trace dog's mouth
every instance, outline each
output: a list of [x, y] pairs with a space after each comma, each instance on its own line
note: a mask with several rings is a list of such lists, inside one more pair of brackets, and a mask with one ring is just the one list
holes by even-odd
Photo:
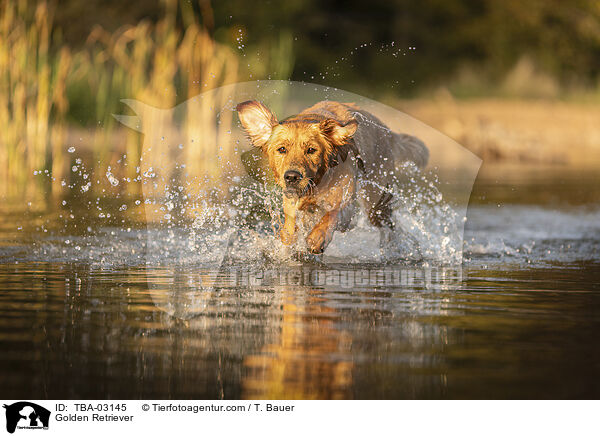
[[283, 193], [286, 197], [290, 198], [299, 197], [301, 196], [299, 191], [295, 188], [285, 187], [283, 191]]
[[304, 186], [292, 185], [293, 186], [288, 185], [284, 186], [283, 193], [286, 197], [291, 198], [301, 198], [305, 196], [310, 195], [314, 190], [315, 184], [313, 180], [308, 177], [303, 185]]

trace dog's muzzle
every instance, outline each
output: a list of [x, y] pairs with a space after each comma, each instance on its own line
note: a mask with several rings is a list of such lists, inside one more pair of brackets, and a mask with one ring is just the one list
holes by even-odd
[[292, 187], [297, 186], [302, 179], [303, 179], [303, 175], [298, 171], [294, 170], [289, 170], [284, 173], [284, 178], [286, 185], [286, 187]]
[[283, 178], [285, 183], [284, 194], [288, 197], [300, 197], [304, 190], [299, 186], [304, 177], [299, 171], [295, 170], [288, 170], [284, 173]]

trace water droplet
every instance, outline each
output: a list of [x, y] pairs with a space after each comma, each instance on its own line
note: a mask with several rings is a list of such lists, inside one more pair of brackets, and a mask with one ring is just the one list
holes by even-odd
[[118, 179], [110, 172], [110, 166], [107, 172], [106, 171], [106, 176], [112, 186], [117, 186], [119, 183]]

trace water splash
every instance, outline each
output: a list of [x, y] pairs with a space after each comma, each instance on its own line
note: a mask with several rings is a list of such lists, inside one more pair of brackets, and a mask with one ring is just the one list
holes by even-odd
[[[193, 265], [218, 267], [223, 260], [233, 263], [271, 262], [294, 263], [305, 261], [330, 263], [393, 262], [416, 262], [458, 263], [462, 260], [464, 218], [470, 190], [480, 161], [449, 138], [395, 109], [342, 90], [310, 84], [284, 81], [257, 81], [223, 87], [200, 95], [170, 110], [157, 109], [132, 100], [124, 101], [137, 115], [116, 117], [129, 126], [144, 133], [144, 145], [138, 162], [123, 157], [93, 174], [76, 154], [69, 179], [62, 185], [70, 201], [60, 213], [65, 227], [47, 233], [49, 223], [42, 225], [39, 230], [53, 238], [39, 243], [37, 254], [73, 260], [86, 258], [103, 265], [122, 262], [136, 263], [145, 259], [148, 263]], [[354, 216], [352, 229], [345, 233], [336, 232], [332, 242], [322, 257], [298, 255], [298, 247], [284, 247], [277, 236], [282, 216], [280, 191], [266, 178], [260, 182], [247, 172], [240, 155], [249, 147], [238, 126], [234, 108], [238, 102], [256, 98], [266, 103], [284, 117], [324, 99], [353, 103], [378, 117], [395, 132], [407, 132], [422, 139], [430, 149], [431, 165], [424, 173], [411, 164], [397, 164], [397, 181], [378, 188], [395, 196], [393, 217], [397, 231], [391, 234], [381, 233], [370, 225], [361, 211]], [[123, 232], [130, 224], [132, 215], [139, 218], [147, 228]], [[141, 190], [143, 198], [131, 198], [127, 193]], [[79, 234], [82, 227], [92, 229], [83, 235]]]

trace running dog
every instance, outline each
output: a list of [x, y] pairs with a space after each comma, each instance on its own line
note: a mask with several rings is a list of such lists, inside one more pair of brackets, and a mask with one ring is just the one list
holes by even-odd
[[305, 239], [307, 251], [314, 254], [322, 254], [331, 241], [335, 230], [343, 232], [349, 229], [357, 198], [372, 225], [381, 229], [393, 230], [392, 207], [393, 196], [388, 189], [398, 178], [400, 164], [411, 161], [421, 169], [427, 164], [429, 153], [423, 142], [413, 136], [393, 132], [375, 116], [353, 104], [330, 101], [322, 101], [293, 116], [281, 121], [264, 105], [257, 101], [247, 101], [237, 105], [238, 114], [243, 128], [254, 146], [259, 147], [267, 158], [276, 182], [283, 190], [283, 207], [284, 221], [280, 229], [280, 238], [284, 245], [295, 244], [299, 233], [299, 224], [307, 233]]

